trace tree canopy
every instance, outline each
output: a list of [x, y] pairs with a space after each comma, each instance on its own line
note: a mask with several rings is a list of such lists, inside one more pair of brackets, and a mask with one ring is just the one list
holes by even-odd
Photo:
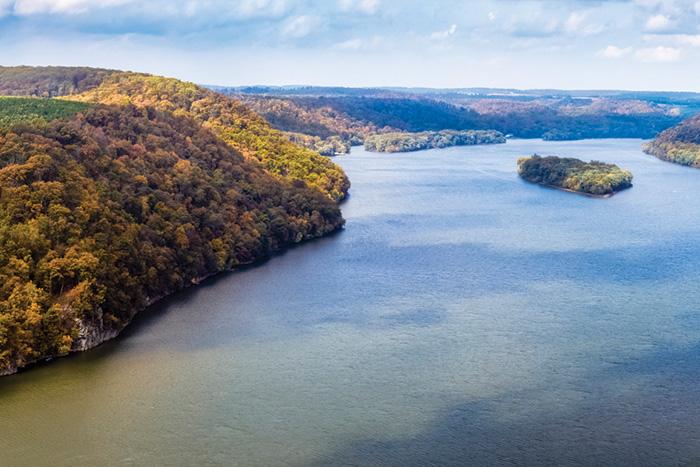
[[141, 74], [123, 72], [110, 75], [99, 86], [71, 98], [79, 101], [118, 105], [131, 104], [140, 107], [150, 107], [188, 116], [203, 125], [245, 156], [260, 162], [268, 172], [291, 181], [298, 181], [320, 190], [336, 201], [345, 197], [350, 184], [342, 169], [328, 159], [308, 149], [293, 144], [280, 132], [271, 128], [266, 121], [239, 101], [193, 84], [173, 79]]
[[518, 172], [521, 177], [531, 182], [586, 194], [601, 196], [610, 195], [632, 186], [633, 175], [628, 171], [624, 170], [615, 165], [597, 161], [586, 162], [573, 158], [562, 158], [554, 156], [544, 157], [533, 155], [533, 156], [518, 159]]
[[387, 133], [370, 136], [365, 139], [365, 149], [374, 152], [407, 152], [435, 148], [444, 148], [454, 146], [476, 145], [505, 143], [506, 139], [501, 132], [481, 130], [457, 131], [445, 130], [438, 132], [403, 133]]
[[645, 145], [644, 151], [665, 160], [687, 166], [700, 167], [700, 115], [696, 115], [665, 131], [658, 135], [656, 139]]
[[[10, 373], [32, 362], [96, 345], [104, 335], [112, 336], [119, 332], [139, 310], [156, 300], [219, 272], [262, 259], [282, 248], [335, 231], [344, 224], [337, 202], [348, 190], [347, 178], [339, 167], [316, 153], [296, 146], [242, 104], [190, 84], [164, 78], [96, 70], [97, 75], [85, 77], [93, 89], [64, 96], [63, 100], [40, 98], [0, 98], [0, 374]], [[29, 79], [25, 94], [31, 95], [37, 81]], [[54, 73], [35, 74], [53, 83]], [[13, 89], [21, 95], [20, 85], [12, 81]]]

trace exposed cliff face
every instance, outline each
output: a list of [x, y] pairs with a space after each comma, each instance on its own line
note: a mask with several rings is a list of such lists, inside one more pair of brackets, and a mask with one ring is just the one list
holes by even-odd
[[0, 367], [0, 376], [7, 376], [16, 373], [18, 370], [17, 366], [13, 364], [9, 364], [2, 367]]
[[115, 337], [119, 334], [120, 330], [108, 327], [104, 321], [104, 315], [102, 310], [99, 306], [95, 311], [94, 315], [89, 319], [80, 319], [76, 320], [76, 325], [78, 332], [78, 337], [74, 341], [70, 352], [84, 351], [95, 347]]

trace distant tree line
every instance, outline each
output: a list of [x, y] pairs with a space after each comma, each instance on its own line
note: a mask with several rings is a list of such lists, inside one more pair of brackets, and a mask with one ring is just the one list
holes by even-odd
[[365, 139], [365, 150], [375, 152], [405, 152], [436, 148], [444, 148], [454, 146], [506, 143], [506, 139], [501, 132], [481, 130], [477, 131], [458, 131], [446, 130], [437, 132], [403, 133], [388, 133], [369, 136]]
[[[519, 138], [543, 138], [547, 140], [569, 140], [591, 138], [650, 138], [680, 121], [681, 117], [670, 107], [632, 99], [534, 99], [526, 100], [490, 99], [458, 99], [446, 101], [422, 97], [378, 95], [375, 90], [366, 90], [368, 95], [289, 96], [240, 94], [238, 89], [232, 94], [247, 103], [274, 126], [307, 147], [330, 154], [343, 147], [330, 142], [330, 138], [337, 138], [346, 143], [345, 147], [361, 143], [370, 135], [392, 132], [414, 132], [450, 130], [496, 130]], [[305, 139], [302, 135], [314, 137]]]

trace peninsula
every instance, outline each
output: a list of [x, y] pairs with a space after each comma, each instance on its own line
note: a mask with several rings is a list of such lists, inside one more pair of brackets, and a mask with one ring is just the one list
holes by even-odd
[[372, 135], [367, 137], [364, 144], [365, 150], [373, 152], [387, 152], [391, 153], [416, 151], [420, 150], [458, 146], [505, 143], [507, 138], [501, 133], [494, 130], [473, 130], [463, 131], [446, 130], [435, 132], [422, 132], [418, 133], [396, 132]]

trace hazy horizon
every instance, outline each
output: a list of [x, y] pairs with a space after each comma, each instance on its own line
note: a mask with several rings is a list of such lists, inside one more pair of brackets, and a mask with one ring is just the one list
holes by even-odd
[[354, 86], [332, 85], [317, 85], [305, 83], [285, 84], [264, 84], [260, 83], [233, 85], [214, 83], [202, 83], [200, 82], [196, 84], [209, 87], [226, 88], [249, 88], [294, 89], [310, 88], [325, 89], [339, 88], [340, 89], [353, 89], [400, 90], [419, 90], [442, 91], [448, 92], [455, 91], [487, 90], [500, 91], [512, 91], [530, 93], [557, 91], [575, 93], [589, 92], [604, 93], [655, 93], [700, 94], [700, 91], [686, 90], [642, 89], [630, 89], [598, 88], [594, 89], [578, 88], [524, 88], [510, 87], [476, 86], [435, 87], [418, 85], [414, 86]]

